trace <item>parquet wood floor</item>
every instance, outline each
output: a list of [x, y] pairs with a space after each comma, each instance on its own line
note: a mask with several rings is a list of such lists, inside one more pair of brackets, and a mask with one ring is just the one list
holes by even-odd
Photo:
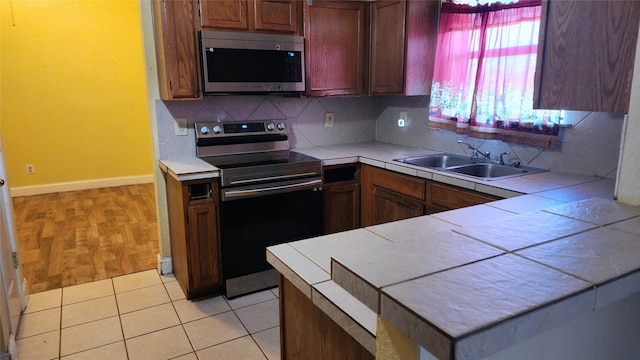
[[105, 188], [64, 192], [13, 198], [18, 248], [18, 256], [31, 293], [49, 290], [155, 268], [159, 246], [154, 187], [152, 183]]

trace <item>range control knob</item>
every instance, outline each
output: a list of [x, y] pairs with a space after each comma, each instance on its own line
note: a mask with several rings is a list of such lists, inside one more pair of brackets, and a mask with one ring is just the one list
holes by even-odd
[[282, 130], [281, 131], [285, 129], [285, 124], [282, 122], [278, 123], [277, 126], [278, 130]]
[[213, 128], [213, 132], [214, 134], [218, 134], [222, 132], [222, 127], [219, 125], [215, 125]]
[[268, 123], [266, 127], [268, 131], [272, 131], [276, 128], [275, 127], [274, 123]]
[[208, 126], [203, 126], [202, 128], [201, 126], [200, 132], [201, 134], [206, 135], [210, 132], [210, 130]]

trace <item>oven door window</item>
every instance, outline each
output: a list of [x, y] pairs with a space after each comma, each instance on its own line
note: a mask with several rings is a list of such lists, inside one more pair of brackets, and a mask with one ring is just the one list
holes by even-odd
[[266, 270], [271, 268], [266, 259], [266, 247], [273, 245], [294, 241], [322, 234], [322, 192], [317, 190], [304, 190], [280, 194], [256, 197], [222, 202], [221, 213], [222, 252], [223, 274], [226, 279]]

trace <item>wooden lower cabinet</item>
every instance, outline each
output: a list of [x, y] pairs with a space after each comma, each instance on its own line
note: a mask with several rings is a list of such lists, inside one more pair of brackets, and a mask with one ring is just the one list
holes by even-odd
[[372, 202], [370, 209], [371, 217], [373, 220], [373, 224], [377, 224], [390, 222], [419, 216], [424, 215], [424, 200], [419, 200], [378, 187], [373, 187]]
[[281, 344], [281, 359], [288, 360], [298, 359], [303, 360], [315, 359], [330, 360], [354, 360], [359, 359], [366, 360], [376, 358], [315, 305], [311, 300], [283, 276], [279, 275], [280, 336]]
[[325, 166], [323, 170], [324, 175], [323, 196], [324, 232], [326, 234], [355, 229], [360, 227], [360, 189], [359, 168], [359, 164], [349, 164], [345, 165]]
[[499, 197], [484, 194], [474, 191], [450, 185], [429, 181], [426, 184], [427, 190], [426, 213], [428, 214], [457, 209], [470, 206], [481, 204], [500, 199]]
[[219, 294], [222, 288], [221, 251], [219, 221], [218, 179], [209, 179], [186, 181], [181, 182], [169, 175], [165, 175], [167, 191], [167, 200], [169, 219], [173, 273], [188, 299], [202, 296]]
[[361, 223], [363, 227], [425, 215], [425, 199], [426, 195], [425, 180], [407, 175], [401, 174], [367, 165], [361, 165]]

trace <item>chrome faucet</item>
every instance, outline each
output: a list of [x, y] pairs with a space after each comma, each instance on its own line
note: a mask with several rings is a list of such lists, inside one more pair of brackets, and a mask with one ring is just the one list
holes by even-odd
[[471, 158], [478, 158], [480, 153], [485, 160], [490, 160], [490, 152], [488, 151], [483, 153], [478, 149], [465, 142], [461, 140], [456, 141], [460, 144], [466, 145], [470, 150], [471, 148], [472, 152]]
[[498, 163], [499, 165], [503, 165], [505, 164], [503, 156], [505, 155], [509, 155], [511, 153], [509, 152], [504, 152], [500, 154], [498, 158]]

